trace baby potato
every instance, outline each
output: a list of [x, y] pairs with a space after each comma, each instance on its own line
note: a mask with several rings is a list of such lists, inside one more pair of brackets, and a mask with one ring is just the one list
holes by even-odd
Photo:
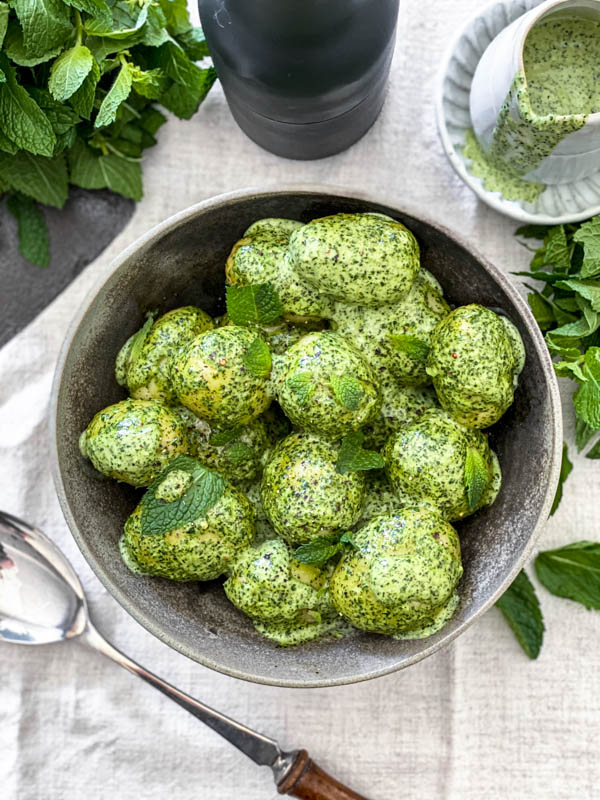
[[277, 534], [291, 544], [300, 544], [318, 536], [329, 535], [338, 530], [350, 527], [359, 519], [363, 504], [365, 488], [365, 478], [359, 471], [341, 474], [336, 471], [338, 447], [329, 441], [308, 433], [295, 432], [278, 444], [264, 469], [261, 487], [262, 504], [267, 517]]
[[225, 592], [229, 600], [245, 614], [251, 618], [259, 631], [268, 638], [282, 645], [296, 644], [323, 635], [332, 624], [336, 624], [337, 613], [329, 605], [326, 591], [327, 573], [323, 570], [298, 562], [292, 555], [289, 546], [280, 539], [275, 538], [248, 548], [241, 553], [224, 585]]
[[96, 414], [80, 437], [80, 449], [82, 454], [89, 459], [98, 471], [110, 477], [137, 487], [148, 486], [172, 458], [181, 453], [187, 452], [188, 444], [184, 429], [178, 417], [167, 407], [156, 401], [127, 399], [103, 409]]
[[118, 383], [126, 387], [132, 397], [145, 400], [155, 399], [167, 404], [176, 403], [176, 396], [171, 384], [169, 360], [178, 347], [194, 338], [199, 334], [214, 327], [213, 319], [201, 309], [193, 306], [185, 306], [168, 312], [157, 319], [145, 336], [139, 331], [128, 339], [117, 356], [115, 374]]
[[247, 424], [266, 410], [272, 401], [271, 383], [268, 377], [255, 377], [243, 360], [258, 335], [250, 329], [236, 326], [225, 326], [201, 334], [178, 350], [171, 364], [172, 383], [179, 402], [200, 417], [220, 428], [227, 428]]
[[333, 438], [340, 437], [349, 431], [356, 430], [376, 417], [381, 405], [379, 386], [374, 372], [358, 350], [339, 334], [329, 331], [322, 331], [306, 335], [285, 353], [276, 371], [274, 387], [278, 402], [286, 415], [294, 425], [304, 430]]
[[226, 276], [228, 285], [241, 285], [271, 283], [276, 290], [282, 303], [286, 319], [299, 322], [318, 319], [328, 316], [331, 306], [330, 300], [297, 274], [290, 261], [288, 247], [290, 235], [303, 224], [294, 220], [273, 218], [260, 220], [252, 224], [246, 231], [243, 238], [235, 244], [229, 256], [226, 266]]
[[438, 324], [431, 337], [431, 345], [427, 362], [427, 372], [431, 377], [441, 406], [460, 423], [471, 428], [486, 428], [498, 421], [513, 402], [516, 385], [525, 360], [524, 348], [519, 333], [509, 320], [480, 305], [471, 304], [457, 308]]
[[377, 306], [397, 302], [408, 293], [419, 270], [420, 256], [418, 243], [413, 235], [404, 225], [385, 215], [372, 213], [352, 214], [342, 213], [313, 220], [292, 233], [289, 243], [289, 256], [296, 273], [319, 291], [340, 302]]
[[[387, 475], [398, 498], [406, 503], [427, 500], [440, 509], [441, 514], [450, 521], [459, 520], [494, 501], [499, 491], [501, 482], [501, 472], [497, 456], [489, 447], [486, 437], [478, 431], [464, 427], [441, 409], [429, 409], [419, 419], [406, 425], [390, 437], [383, 450]], [[466, 467], [469, 449], [477, 452], [484, 474], [484, 483], [477, 506], [470, 507], [467, 488]]]
[[156, 576], [178, 581], [202, 581], [215, 579], [229, 570], [238, 554], [251, 543], [255, 530], [253, 506], [241, 491], [229, 485], [215, 505], [198, 518], [160, 534], [143, 534], [141, 523], [142, 504], [138, 506], [127, 520], [120, 544], [121, 554], [128, 567], [136, 573]]
[[456, 588], [462, 573], [459, 539], [452, 526], [441, 517], [432, 506], [402, 508], [394, 513], [376, 516], [352, 536], [352, 547], [347, 549], [330, 579], [330, 595], [332, 604], [352, 625], [365, 631], [407, 638], [419, 638], [433, 634], [442, 627], [452, 615], [458, 603]]

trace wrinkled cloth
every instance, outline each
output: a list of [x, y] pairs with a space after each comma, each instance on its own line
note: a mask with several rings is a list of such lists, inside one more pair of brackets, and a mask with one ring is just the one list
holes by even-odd
[[[390, 204], [419, 210], [455, 230], [505, 271], [524, 269], [530, 256], [513, 238], [515, 223], [482, 205], [451, 169], [437, 136], [432, 99], [442, 56], [453, 32], [478, 10], [478, 0], [403, 0], [388, 98], [378, 121], [362, 140], [345, 153], [314, 163], [286, 161], [261, 150], [235, 126], [218, 85], [191, 122], [172, 120], [160, 131], [160, 142], [144, 159], [145, 196], [125, 230], [40, 316], [0, 351], [0, 506], [38, 525], [64, 549], [82, 578], [98, 626], [120, 648], [184, 690], [281, 741], [285, 747], [305, 746], [322, 766], [372, 800], [480, 800], [486, 798], [561, 800], [599, 797], [600, 776], [600, 613], [550, 595], [537, 583], [548, 628], [540, 659], [528, 661], [496, 608], [491, 610], [449, 648], [406, 670], [374, 681], [332, 689], [292, 690], [250, 684], [217, 674], [174, 652], [140, 627], [101, 586], [80, 554], [64, 522], [53, 487], [49, 463], [48, 404], [54, 364], [69, 322], [88, 291], [107, 273], [111, 260], [138, 236], [168, 216], [211, 195], [252, 185], [273, 186], [302, 182], [325, 183], [364, 190]], [[188, 800], [261, 800], [278, 797], [269, 770], [259, 768], [164, 697], [102, 657], [74, 643], [33, 649], [0, 644], [0, 796], [5, 800], [68, 800], [85, 796], [97, 800]], [[547, 548], [584, 538], [599, 539], [597, 505], [600, 488], [599, 463], [577, 457], [559, 512], [549, 520], [539, 547]], [[563, 389], [567, 440], [574, 441], [569, 387]]]

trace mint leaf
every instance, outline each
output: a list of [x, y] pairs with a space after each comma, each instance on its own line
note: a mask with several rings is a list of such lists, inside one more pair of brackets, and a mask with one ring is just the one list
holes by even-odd
[[305, 405], [316, 389], [313, 378], [310, 373], [297, 373], [286, 378], [286, 384], [289, 388], [296, 396], [297, 400], [300, 405]]
[[594, 429], [600, 429], [600, 347], [591, 347], [586, 351], [582, 367], [582, 373], [585, 379], [573, 399], [577, 413], [581, 420]]
[[555, 319], [551, 304], [538, 292], [532, 292], [527, 295], [528, 303], [537, 323], [542, 331], [546, 331], [555, 325]]
[[243, 357], [243, 362], [246, 368], [254, 377], [261, 378], [266, 378], [270, 374], [272, 366], [272, 360], [271, 353], [267, 344], [259, 336], [251, 343]]
[[429, 344], [418, 337], [406, 334], [399, 334], [397, 335], [391, 335], [389, 339], [393, 347], [397, 350], [406, 354], [416, 360], [422, 361], [426, 360], [430, 349]]
[[[581, 381], [585, 381], [585, 376], [583, 373], [579, 360], [575, 361], [564, 361], [553, 363], [555, 373], [559, 377], [565, 377]], [[575, 351], [580, 357], [581, 357], [580, 351]]]
[[591, 459], [600, 459], [600, 438], [586, 454], [586, 458]]
[[254, 455], [252, 448], [242, 441], [234, 441], [224, 449], [224, 454], [227, 461], [233, 465], [238, 465], [253, 459]]
[[564, 272], [568, 272], [571, 264], [571, 249], [568, 244], [565, 230], [563, 224], [550, 229], [545, 239], [545, 245], [546, 249], [545, 256], [545, 263], [554, 266], [557, 271]]
[[[128, 39], [133, 34], [138, 33], [147, 20], [149, 3], [147, 2], [140, 6], [135, 3], [119, 2], [112, 7], [112, 18], [102, 15], [86, 20], [84, 27], [87, 35], [121, 40]], [[132, 13], [137, 9], [137, 14]]]
[[33, 155], [23, 150], [13, 155], [0, 152], [0, 175], [14, 189], [42, 203], [60, 208], [64, 205], [68, 194], [68, 178], [65, 160], [63, 154], [50, 158]]
[[48, 233], [42, 211], [37, 204], [30, 198], [18, 194], [7, 197], [7, 207], [17, 220], [18, 224], [19, 249], [22, 255], [33, 264], [40, 267], [47, 267], [49, 263], [49, 246]]
[[306, 543], [301, 545], [294, 551], [293, 556], [298, 562], [318, 567], [321, 567], [343, 547], [339, 535], [315, 537]]
[[40, 56], [62, 45], [73, 30], [70, 19], [70, 8], [60, 0], [11, 0], [11, 6], [14, 10], [21, 24], [26, 52], [31, 57]]
[[550, 513], [550, 517], [554, 514], [558, 507], [561, 501], [563, 493], [563, 486], [573, 468], [573, 466], [568, 457], [568, 451], [567, 444], [563, 443], [561, 467], [559, 478], [559, 481]]
[[252, 324], [269, 324], [281, 316], [283, 312], [283, 308], [277, 293], [271, 283], [264, 283], [240, 287], [236, 286], [227, 286], [226, 294], [227, 313], [234, 324], [244, 326]]
[[597, 432], [596, 430], [583, 421], [580, 417], [576, 415], [575, 424], [575, 439], [578, 452], [584, 449], [591, 439]]
[[9, 7], [7, 3], [0, 0], [0, 48], [2, 46], [7, 29], [8, 25], [9, 13]]
[[539, 602], [534, 587], [525, 572], [521, 571], [508, 589], [496, 604], [525, 652], [532, 659], [537, 659], [543, 642], [544, 624]]
[[205, 98], [217, 78], [217, 73], [213, 67], [200, 70], [202, 74], [194, 87], [182, 86], [175, 82], [168, 90], [161, 95], [160, 100], [161, 104], [178, 117], [182, 119], [190, 119], [197, 111], [201, 103]]
[[579, 229], [574, 233], [573, 240], [583, 245], [584, 250], [584, 256], [581, 271], [581, 278], [592, 278], [600, 273], [600, 215], [597, 215], [581, 225]]
[[143, 326], [138, 330], [133, 339], [129, 351], [129, 363], [133, 364], [140, 355], [145, 342], [153, 326], [155, 313], [151, 312], [147, 312], [147, 318]]
[[4, 54], [0, 52], [0, 67], [6, 77], [6, 81], [0, 84], [0, 116], [3, 133], [11, 140], [21, 148], [35, 154], [49, 156], [53, 154], [56, 138], [48, 118], [26, 91], [17, 83], [15, 71]]
[[117, 112], [120, 106], [128, 97], [131, 91], [132, 85], [132, 73], [129, 64], [124, 61], [113, 84], [103, 100], [94, 123], [94, 127], [99, 128], [109, 125], [115, 121]]
[[193, 27], [188, 30], [183, 32], [177, 36], [177, 40], [181, 45], [190, 59], [194, 61], [198, 61], [210, 55], [204, 34], [200, 27]]
[[189, 17], [187, 4], [187, 0], [159, 0], [161, 9], [165, 17], [167, 26], [170, 34], [174, 36], [178, 36], [187, 31], [192, 27]]
[[600, 543], [588, 541], [581, 541], [556, 549], [539, 553], [535, 561], [535, 567], [537, 576], [540, 581], [552, 594], [579, 602], [589, 609], [600, 609]]
[[86, 120], [89, 120], [94, 106], [94, 101], [97, 84], [100, 78], [100, 69], [94, 57], [92, 61], [91, 69], [79, 88], [74, 93], [70, 98], [70, 103], [77, 113]]
[[115, 155], [103, 155], [95, 153], [79, 138], [69, 152], [69, 164], [71, 172], [71, 182], [75, 185], [90, 189], [109, 188], [118, 193], [135, 200], [140, 200], [142, 196], [141, 168], [139, 163], [132, 162]]
[[86, 13], [93, 17], [104, 20], [109, 23], [111, 18], [111, 12], [105, 0], [62, 0], [68, 5], [78, 10]]
[[581, 280], [573, 278], [571, 279], [558, 281], [555, 285], [556, 288], [568, 291], [572, 291], [589, 301], [593, 310], [600, 313], [600, 280]]
[[340, 376], [332, 375], [330, 378], [332, 388], [337, 401], [345, 408], [354, 412], [358, 407], [363, 395], [363, 390], [359, 380], [353, 376], [345, 374]]
[[94, 59], [89, 49], [82, 45], [76, 45], [62, 53], [52, 64], [48, 85], [51, 94], [57, 101], [64, 101], [73, 95], [81, 85], [86, 77], [90, 73]]
[[464, 478], [469, 508], [471, 512], [475, 511], [480, 505], [484, 493], [490, 481], [490, 476], [488, 467], [480, 451], [475, 447], [471, 446], [467, 448], [464, 471]]
[[212, 433], [209, 438], [208, 443], [213, 446], [218, 447], [223, 446], [238, 438], [242, 430], [242, 426], [236, 426], [236, 427]]
[[16, 20], [12, 19], [9, 22], [4, 43], [4, 49], [8, 57], [17, 65], [30, 67], [38, 65], [47, 61], [58, 55], [62, 49], [62, 45], [44, 52], [43, 54], [36, 56], [30, 56], [27, 51], [23, 39], [23, 34], [20, 26]]
[[[226, 481], [219, 475], [209, 470], [194, 459], [185, 455], [180, 455], [171, 461], [149, 487], [142, 499], [141, 525], [142, 535], [157, 535], [162, 534], [203, 517], [221, 498], [227, 486]], [[181, 481], [181, 487], [188, 485], [171, 500], [166, 499], [165, 482], [173, 472], [189, 476], [188, 481]]]
[[150, 99], [158, 99], [165, 89], [167, 80], [163, 71], [159, 68], [145, 71], [136, 65], [131, 65], [132, 85], [135, 91], [139, 94]]
[[348, 434], [343, 438], [341, 444], [336, 465], [336, 471], [341, 474], [345, 474], [350, 471], [362, 471], [383, 468], [385, 462], [379, 452], [363, 449], [364, 435], [362, 431], [357, 431]]
[[519, 227], [515, 232], [515, 236], [519, 236], [523, 238], [531, 238], [542, 241], [551, 229], [547, 226], [529, 224]]

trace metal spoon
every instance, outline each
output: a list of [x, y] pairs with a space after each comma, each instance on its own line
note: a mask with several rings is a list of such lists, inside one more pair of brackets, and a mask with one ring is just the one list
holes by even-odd
[[279, 792], [308, 800], [367, 800], [325, 773], [310, 759], [306, 750], [283, 751], [275, 740], [260, 734], [196, 700], [147, 670], [111, 645], [96, 629], [90, 621], [85, 594], [77, 575], [64, 555], [42, 532], [13, 516], [0, 511], [0, 640], [15, 644], [38, 645], [75, 639], [106, 656], [155, 687], [214, 730], [258, 764], [270, 766]]

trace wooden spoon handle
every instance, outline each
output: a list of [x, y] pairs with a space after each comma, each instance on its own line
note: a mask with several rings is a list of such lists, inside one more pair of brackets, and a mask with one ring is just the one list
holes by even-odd
[[277, 787], [280, 794], [285, 794], [306, 800], [367, 800], [367, 799], [340, 783], [325, 772], [317, 765], [310, 758], [306, 750], [300, 750], [291, 768], [280, 782]]

